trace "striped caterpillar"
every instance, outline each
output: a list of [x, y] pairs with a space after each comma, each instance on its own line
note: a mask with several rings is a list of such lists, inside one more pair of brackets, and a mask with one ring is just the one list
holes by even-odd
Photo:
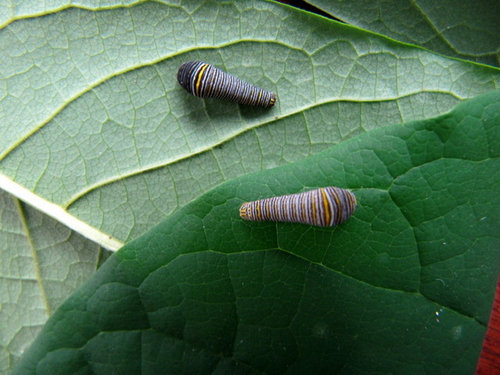
[[245, 220], [258, 221], [275, 221], [301, 223], [325, 227], [338, 225], [346, 220], [351, 216], [355, 209], [357, 204], [356, 198], [352, 192], [348, 190], [335, 187], [326, 187], [306, 192], [263, 199], [251, 202], [243, 203], [240, 208], [240, 217]]
[[276, 101], [276, 95], [269, 91], [257, 87], [239, 79], [214, 67], [213, 65], [200, 61], [192, 61], [183, 64], [179, 69], [177, 77], [179, 84], [194, 96], [202, 97], [223, 99], [236, 102], [241, 104], [253, 106], [258, 106], [266, 108], [272, 107]]

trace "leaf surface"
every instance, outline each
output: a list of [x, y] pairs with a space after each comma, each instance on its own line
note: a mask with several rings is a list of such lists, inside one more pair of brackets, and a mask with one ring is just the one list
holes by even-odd
[[47, 217], [31, 207], [25, 205], [7, 193], [0, 191], [0, 351], [0, 373], [8, 373], [34, 339], [49, 316], [72, 292], [92, 275], [101, 261], [109, 256], [109, 252], [104, 251], [96, 244], [73, 232], [63, 225]]
[[458, 2], [450, 0], [436, 2], [427, 0], [381, 0], [375, 1], [359, 0], [355, 1], [307, 0], [308, 3], [312, 4], [336, 18], [341, 19], [353, 25], [385, 35], [400, 41], [416, 44], [445, 55], [453, 56], [496, 66], [500, 65], [500, 32], [498, 26], [500, 22], [500, 4], [495, 0], [467, 0]]
[[[306, 371], [343, 373], [385, 373], [397, 368], [403, 373], [470, 374], [474, 368], [484, 334], [500, 264], [500, 239], [496, 226], [500, 218], [500, 157], [500, 90], [460, 104], [452, 112], [433, 119], [385, 127], [363, 134], [310, 158], [282, 167], [248, 175], [221, 185], [190, 204], [114, 254], [85, 285], [74, 294], [50, 319], [14, 374], [107, 373], [113, 369], [121, 374], [175, 372], [300, 373]], [[238, 217], [238, 207], [244, 201], [329, 185], [353, 189], [360, 205], [350, 220], [338, 227], [326, 229], [297, 224], [245, 222]]]

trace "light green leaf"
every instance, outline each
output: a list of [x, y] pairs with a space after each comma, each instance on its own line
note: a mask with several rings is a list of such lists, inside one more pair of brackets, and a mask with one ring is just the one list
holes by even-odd
[[310, 3], [336, 18], [343, 20], [353, 25], [385, 35], [400, 41], [412, 43], [446, 55], [453, 56], [496, 66], [500, 65], [500, 3], [496, 0], [468, 0], [462, 1], [446, 0], [437, 2], [426, 0], [380, 0], [376, 1], [368, 0], [347, 1], [337, 0], [306, 0]]
[[21, 203], [10, 195], [0, 191], [0, 354], [0, 373], [7, 373], [18, 360], [20, 356], [33, 340], [49, 316], [72, 292], [92, 275], [103, 258], [107, 258], [109, 252], [104, 252], [95, 244], [35, 210]]
[[[385, 127], [354, 138], [317, 155], [293, 164], [245, 176], [224, 184], [196, 200], [112, 256], [101, 269], [52, 316], [14, 374], [108, 373], [112, 370], [123, 374], [190, 373], [317, 373], [368, 374], [397, 372], [407, 374], [472, 374], [484, 334], [500, 264], [500, 237], [496, 226], [500, 219], [500, 90], [459, 105], [452, 112], [434, 119]], [[351, 219], [336, 228], [321, 228], [298, 224], [245, 222], [238, 217], [238, 206], [245, 201], [329, 184], [353, 189], [359, 204]]]

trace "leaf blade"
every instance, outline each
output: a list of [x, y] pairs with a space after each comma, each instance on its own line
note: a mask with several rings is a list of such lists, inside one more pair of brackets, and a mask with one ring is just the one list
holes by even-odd
[[[88, 358], [99, 351], [104, 338], [111, 340], [120, 332], [152, 331], [160, 335], [147, 335], [161, 351], [143, 351], [147, 372], [169, 364], [161, 361], [164, 355], [193, 350], [200, 366], [212, 366], [216, 359], [226, 358], [243, 373], [250, 372], [246, 366], [261, 372], [299, 372], [307, 368], [322, 371], [333, 368], [350, 373], [368, 371], [389, 372], [397, 362], [406, 372], [469, 373], [474, 367], [485, 330], [484, 318], [488, 312], [500, 263], [499, 238], [493, 227], [485, 228], [471, 219], [498, 214], [500, 188], [493, 172], [498, 166], [498, 149], [489, 146], [498, 140], [490, 137], [487, 143], [472, 140], [473, 150], [467, 137], [480, 123], [487, 137], [500, 121], [498, 114], [491, 121], [490, 112], [500, 104], [500, 92], [496, 91], [463, 103], [450, 113], [434, 119], [386, 127], [354, 138], [317, 155], [294, 164], [245, 176], [222, 185], [181, 210], [112, 256], [93, 278], [55, 313], [17, 372], [33, 371], [37, 362], [51, 370], [51, 361], [59, 361], [57, 347], [74, 348]], [[250, 223], [237, 218], [240, 202], [270, 193], [278, 194], [326, 184], [339, 184], [353, 189], [360, 198], [358, 211], [343, 226], [327, 229], [292, 224]], [[440, 259], [424, 259], [434, 251], [425, 248], [434, 238], [435, 233], [443, 233], [456, 239], [466, 235], [471, 238], [485, 231], [490, 234], [479, 247], [473, 246], [466, 251], [471, 260], [467, 272], [449, 279], [439, 267], [421, 277], [445, 277], [447, 289], [419, 283], [411, 284], [391, 266], [402, 264], [419, 272], [427, 264], [440, 264]], [[415, 245], [410, 257], [400, 252], [400, 230], [386, 231], [401, 219], [397, 212], [388, 209], [391, 205], [401, 209], [409, 229], [415, 232]], [[456, 230], [434, 222], [442, 231], [426, 233], [417, 229], [420, 224], [458, 209], [461, 213]], [[487, 295], [483, 304], [456, 304], [455, 294], [473, 302], [476, 291], [465, 286], [476, 277]], [[475, 177], [486, 193], [474, 196], [480, 203], [459, 199], [472, 196], [477, 184], [464, 183], [463, 173]], [[135, 339], [125, 340], [119, 350], [141, 352], [142, 345], [135, 335]], [[85, 362], [94, 371], [110, 366], [117, 358]], [[311, 246], [333, 253], [335, 258], [318, 257], [307, 251]], [[74, 332], [53, 328], [76, 321], [81, 322]], [[433, 194], [426, 194], [416, 174], [426, 177]], [[442, 163], [460, 161], [460, 168], [442, 168]], [[424, 196], [430, 207], [411, 205]], [[365, 255], [365, 259], [349, 261], [356, 251]], [[385, 166], [386, 175], [378, 176], [376, 164]], [[451, 268], [462, 264], [460, 257], [452, 257]], [[460, 254], [459, 242], [450, 242], [450, 247]], [[386, 205], [379, 208], [373, 203], [381, 197]], [[455, 177], [454, 181], [441, 178], [440, 172]], [[300, 232], [299, 241], [289, 237], [291, 232]], [[472, 223], [473, 230], [464, 233], [463, 227]], [[394, 278], [384, 278], [385, 272], [394, 272]], [[444, 200], [444, 193], [458, 198]], [[126, 311], [125, 319], [115, 319]], [[366, 224], [371, 224], [371, 230], [363, 230]], [[352, 253], [341, 253], [346, 246]], [[130, 369], [137, 364], [131, 358]], [[475, 257], [483, 251], [485, 258]], [[441, 189], [444, 180], [448, 190]], [[483, 168], [491, 173], [478, 173]]]

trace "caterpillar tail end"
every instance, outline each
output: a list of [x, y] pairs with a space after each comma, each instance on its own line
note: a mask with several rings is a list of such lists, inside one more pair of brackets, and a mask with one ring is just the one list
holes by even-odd
[[271, 93], [271, 97], [269, 101], [268, 108], [273, 107], [275, 104], [277, 100], [277, 97], [275, 93]]

